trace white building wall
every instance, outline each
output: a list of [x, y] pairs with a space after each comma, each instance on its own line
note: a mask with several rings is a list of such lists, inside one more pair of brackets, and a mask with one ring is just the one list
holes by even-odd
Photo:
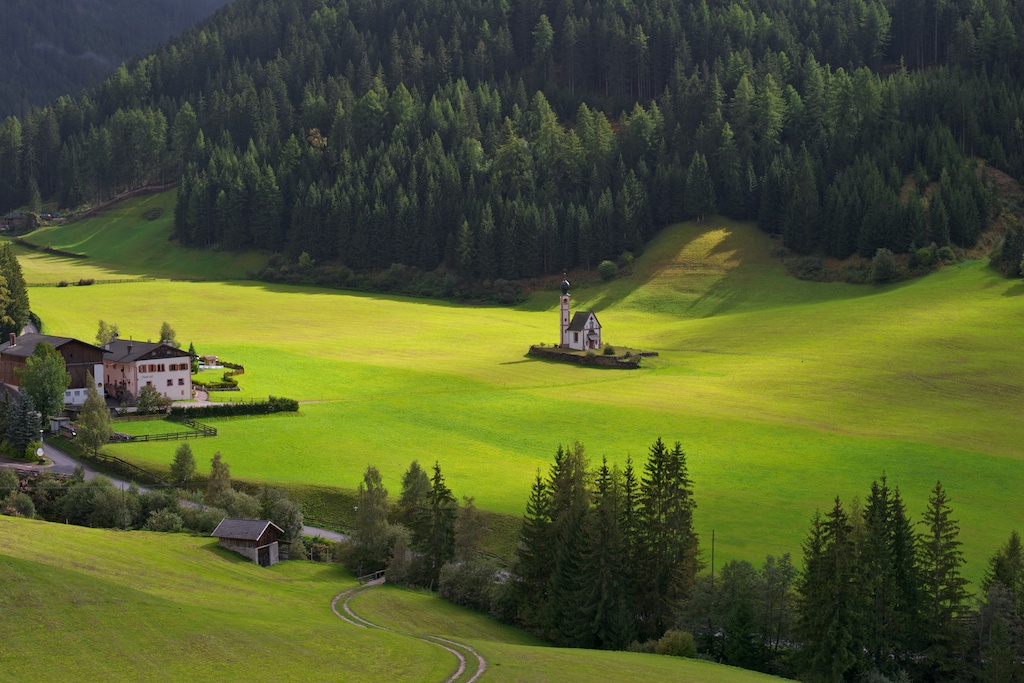
[[136, 397], [143, 386], [152, 385], [162, 395], [173, 400], [191, 400], [192, 392], [190, 363], [188, 357], [172, 357], [174, 358], [151, 359], [136, 361], [134, 371], [136, 378], [137, 386], [133, 392]]
[[[64, 401], [66, 405], [70, 405], [79, 406], [83, 405], [88, 395], [87, 388], [79, 388], [65, 390]], [[94, 364], [92, 372], [94, 379], [97, 384], [97, 391], [103, 396], [104, 378], [104, 368], [103, 364]]]

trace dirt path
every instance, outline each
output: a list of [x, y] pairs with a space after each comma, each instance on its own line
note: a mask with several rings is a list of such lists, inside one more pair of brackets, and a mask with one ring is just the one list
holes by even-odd
[[[350, 625], [362, 628], [372, 628], [410, 636], [448, 651], [456, 657], [459, 663], [456, 671], [443, 683], [475, 683], [487, 668], [486, 660], [480, 653], [470, 646], [437, 635], [423, 635], [397, 631], [373, 623], [354, 613], [349, 602], [359, 594], [384, 583], [384, 577], [344, 591], [334, 597], [331, 603], [331, 609], [340, 618]], [[476, 662], [474, 672], [466, 671], [471, 665], [468, 658], [475, 658]], [[340, 612], [337, 604], [343, 600]]]

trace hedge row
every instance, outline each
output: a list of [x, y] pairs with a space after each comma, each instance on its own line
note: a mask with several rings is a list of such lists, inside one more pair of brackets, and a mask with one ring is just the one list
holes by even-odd
[[172, 407], [170, 411], [170, 418], [177, 418], [226, 417], [248, 415], [262, 415], [280, 412], [297, 412], [299, 408], [298, 401], [291, 399], [271, 396], [267, 401], [263, 402], [228, 403], [216, 405], [191, 407]]

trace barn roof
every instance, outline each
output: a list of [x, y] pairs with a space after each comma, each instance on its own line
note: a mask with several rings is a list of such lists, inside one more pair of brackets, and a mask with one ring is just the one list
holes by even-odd
[[105, 352], [108, 356], [107, 360], [123, 363], [129, 363], [144, 358], [184, 357], [189, 355], [187, 351], [183, 351], [163, 342], [153, 343], [119, 339], [115, 339], [108, 344]]
[[254, 541], [259, 539], [268, 527], [274, 527], [278, 532], [283, 533], [282, 529], [269, 520], [261, 520], [224, 518], [212, 533], [211, 537]]
[[17, 337], [13, 345], [8, 341], [0, 345], [0, 354], [16, 357], [27, 357], [32, 355], [39, 343], [46, 343], [58, 349], [69, 343], [76, 343], [99, 350], [97, 347], [73, 338], [53, 336], [34, 333], [28, 333]]
[[589, 318], [593, 316], [598, 327], [602, 327], [601, 326], [592, 310], [585, 312], [576, 312], [571, 321], [568, 330], [571, 331], [581, 331], [584, 329]]

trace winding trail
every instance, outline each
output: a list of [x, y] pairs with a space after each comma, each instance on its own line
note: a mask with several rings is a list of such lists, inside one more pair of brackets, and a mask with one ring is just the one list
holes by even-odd
[[[395, 630], [375, 624], [356, 614], [350, 606], [350, 601], [358, 595], [385, 582], [386, 578], [382, 577], [366, 584], [349, 589], [338, 594], [331, 600], [331, 609], [337, 616], [350, 625], [362, 628], [371, 628], [409, 636], [444, 649], [453, 654], [459, 662], [457, 669], [444, 683], [475, 683], [487, 668], [486, 660], [480, 653], [470, 646], [437, 635], [422, 635]], [[476, 659], [475, 671], [467, 678], [462, 678], [469, 673], [467, 669], [470, 665], [467, 659], [467, 655]], [[339, 611], [338, 602], [344, 600]]]

